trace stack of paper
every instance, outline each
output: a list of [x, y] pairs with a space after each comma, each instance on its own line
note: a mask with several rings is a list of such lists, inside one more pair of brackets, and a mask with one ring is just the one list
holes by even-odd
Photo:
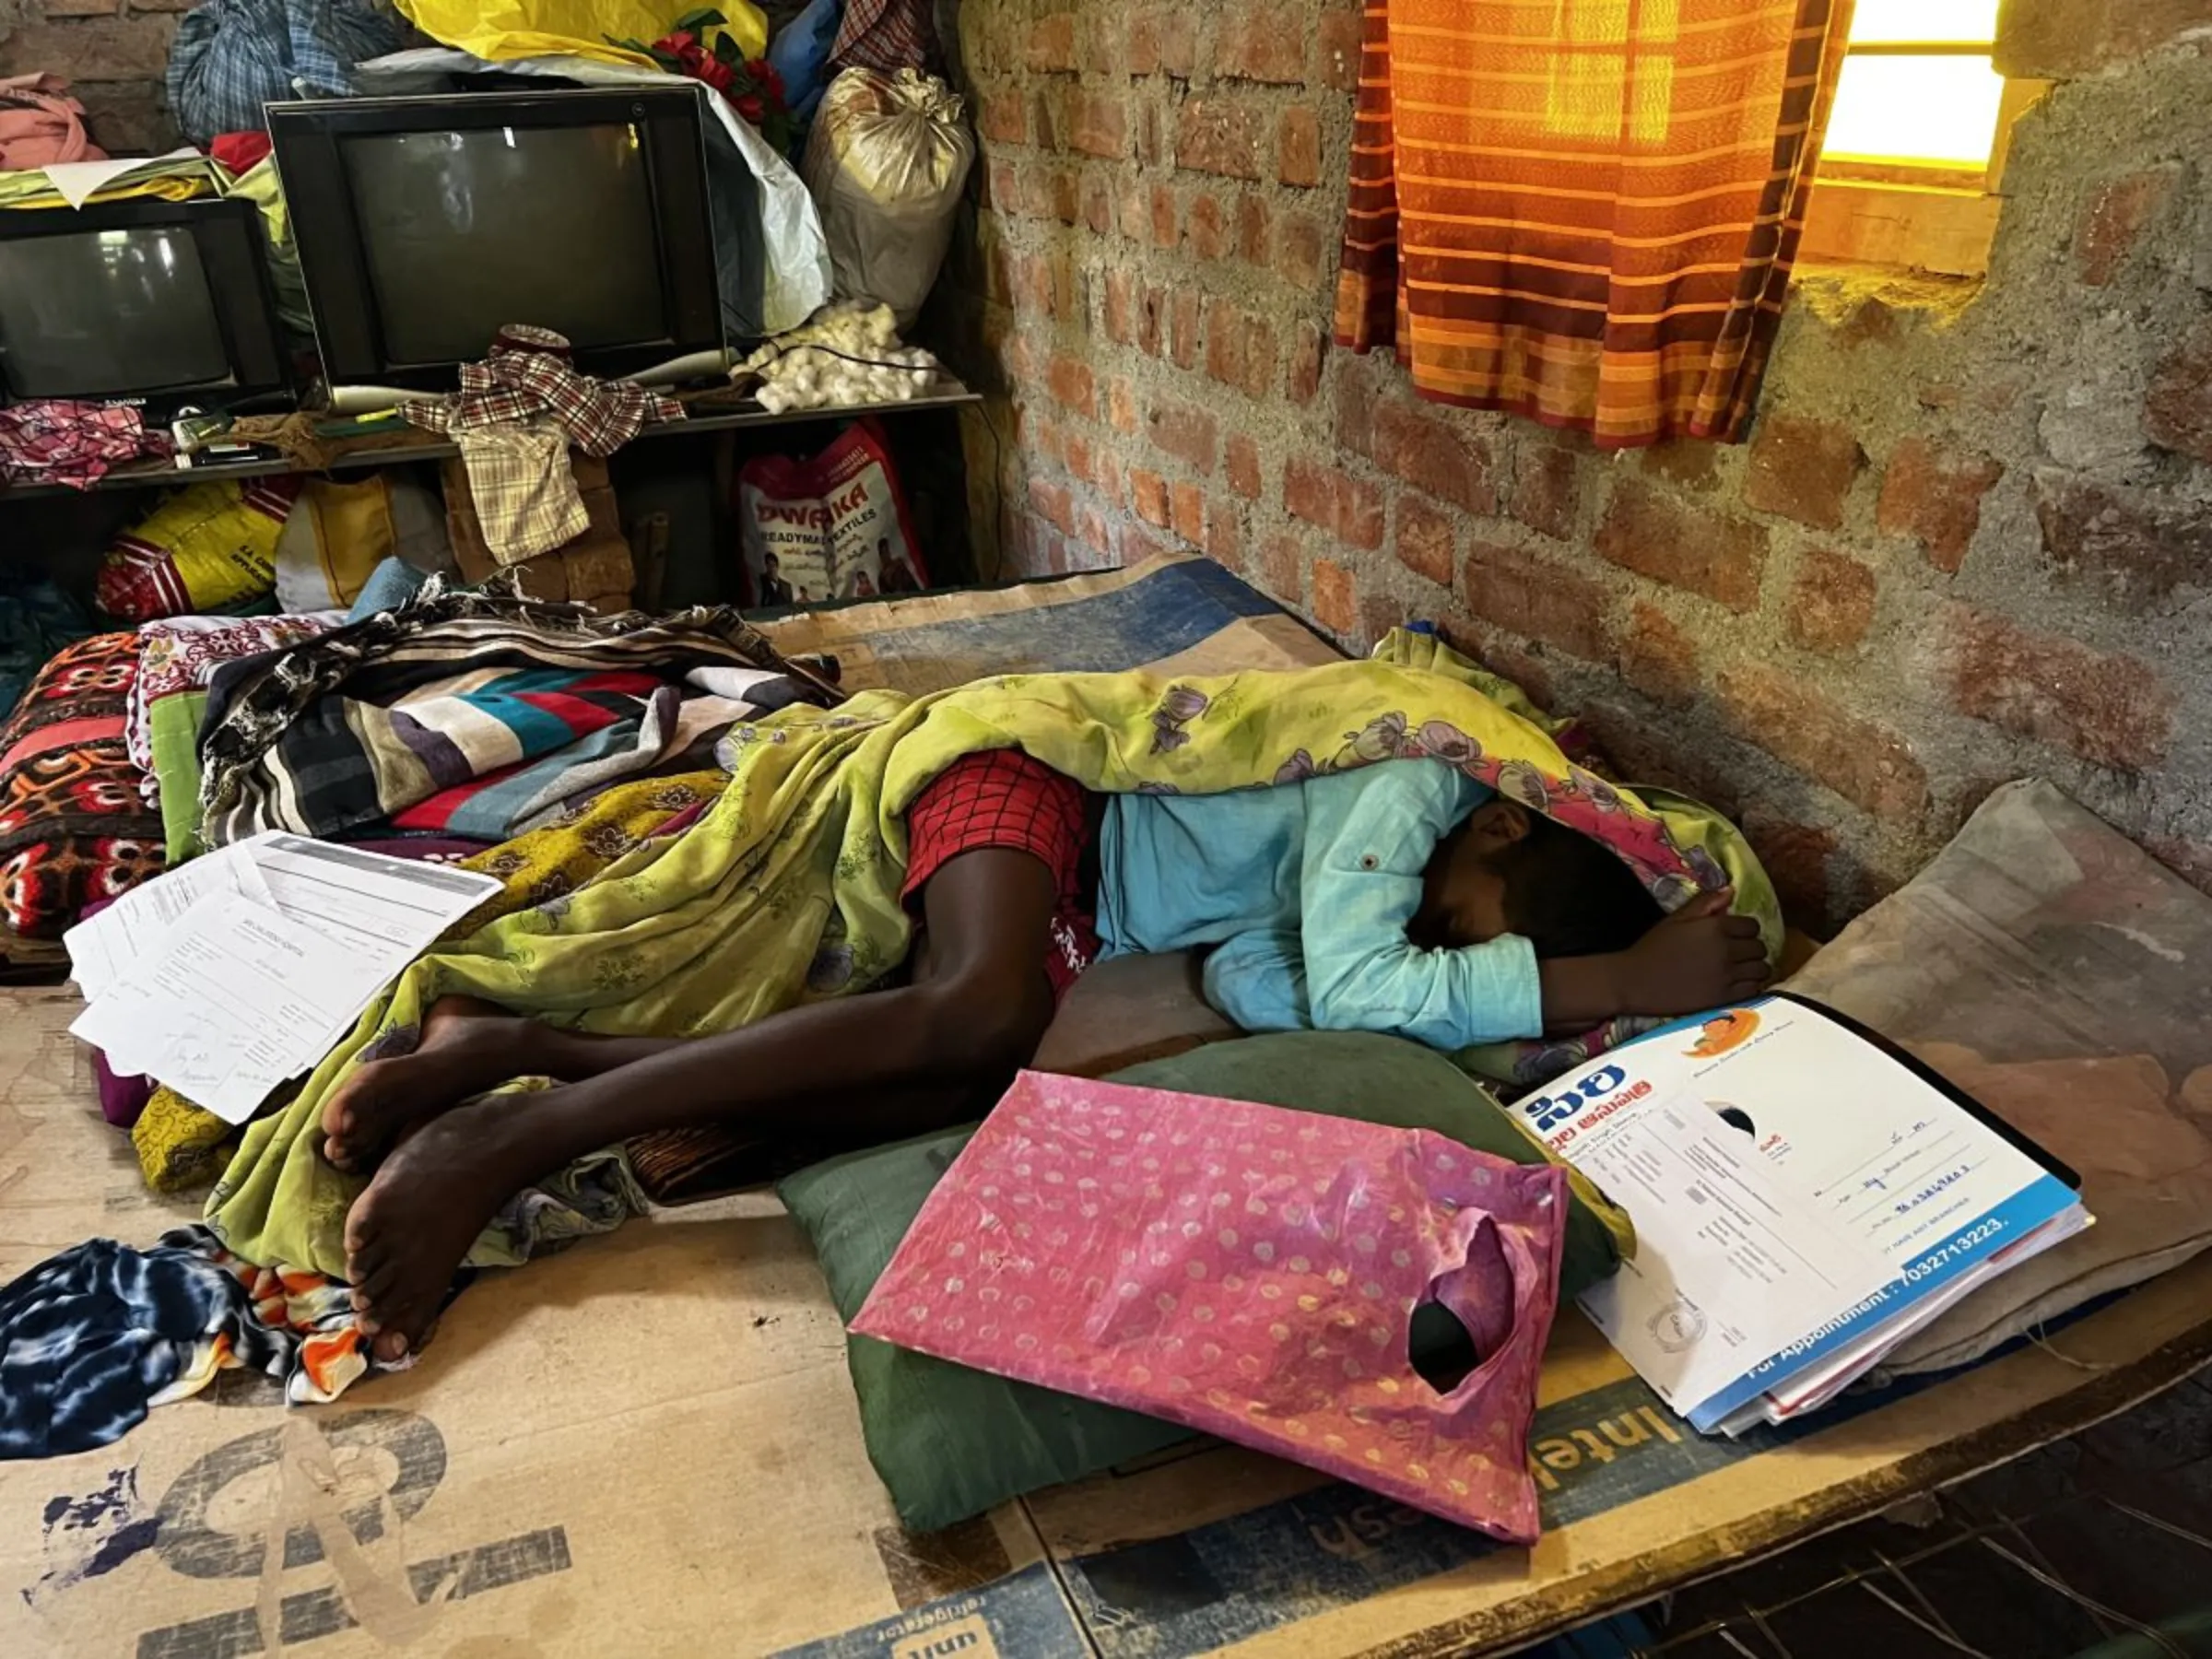
[[147, 1075], [229, 1122], [243, 1123], [276, 1086], [312, 1068], [350, 1029], [376, 993], [456, 921], [500, 888], [493, 877], [411, 862], [273, 831], [194, 861], [137, 888], [64, 936], [86, 1007], [70, 1030], [102, 1052], [118, 1075]]
[[1902, 1339], [1978, 1286], [2090, 1225], [2071, 1171], [1925, 1069], [1813, 1005], [1782, 994], [1653, 1032], [1572, 1073], [1512, 1108], [1531, 1133], [1598, 1183], [1630, 1215], [1639, 1241], [1634, 1259], [1581, 1300], [1586, 1312], [1653, 1389], [1700, 1431], [1736, 1433], [1757, 1422], [1779, 1422], [1826, 1404]]

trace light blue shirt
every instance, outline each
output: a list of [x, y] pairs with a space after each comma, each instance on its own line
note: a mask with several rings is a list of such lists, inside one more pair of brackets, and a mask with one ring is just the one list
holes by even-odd
[[1543, 1034], [1541, 995], [1534, 946], [1515, 935], [1451, 950], [1420, 950], [1405, 935], [1422, 898], [1422, 873], [1440, 841], [1493, 793], [1446, 764], [1427, 759], [1386, 761], [1277, 787], [1205, 796], [1124, 794], [1112, 798], [1102, 824], [1099, 928], [1108, 957], [1216, 946], [1203, 967], [1207, 1001], [1247, 1030], [1349, 1030], [1399, 1033], [1442, 1050]]

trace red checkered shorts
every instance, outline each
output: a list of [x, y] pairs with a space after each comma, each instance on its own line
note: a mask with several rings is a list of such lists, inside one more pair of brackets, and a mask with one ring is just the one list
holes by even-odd
[[1044, 862], [1054, 877], [1056, 897], [1044, 967], [1057, 1001], [1097, 957], [1100, 947], [1095, 915], [1096, 881], [1086, 860], [1094, 837], [1090, 794], [1077, 782], [1016, 749], [995, 749], [964, 756], [924, 788], [909, 811], [910, 857], [901, 899], [916, 910], [920, 889], [947, 862], [963, 853], [988, 848], [1012, 848], [1029, 853]]

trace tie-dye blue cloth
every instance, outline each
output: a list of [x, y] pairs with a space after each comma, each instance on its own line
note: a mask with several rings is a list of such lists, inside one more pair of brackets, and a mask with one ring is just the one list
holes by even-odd
[[244, 1367], [278, 1378], [294, 1402], [327, 1401], [370, 1368], [346, 1288], [314, 1274], [260, 1268], [237, 1261], [205, 1227], [190, 1226], [166, 1232], [158, 1245], [144, 1252], [101, 1238], [53, 1255], [0, 1290], [0, 1459], [62, 1455], [112, 1443], [142, 1420], [151, 1406], [194, 1394], [222, 1370]]
[[[373, 1359], [360, 1333], [348, 1286], [311, 1270], [251, 1265], [226, 1249], [210, 1228], [193, 1225], [171, 1230], [147, 1251], [98, 1238], [53, 1256], [0, 1289], [0, 1460], [63, 1455], [112, 1443], [145, 1418], [151, 1408], [196, 1394], [226, 1369], [250, 1369], [279, 1381], [291, 1404], [327, 1404], [365, 1375], [410, 1367], [413, 1358], [389, 1364]], [[516, 1194], [497, 1213], [447, 1300], [473, 1282], [478, 1265], [512, 1265], [612, 1228], [648, 1206], [622, 1150], [610, 1147]]]
[[144, 1253], [101, 1238], [86, 1242], [42, 1263], [0, 1290], [0, 1457], [25, 1458], [65, 1454], [111, 1443], [144, 1418], [152, 1397], [171, 1385], [192, 1362], [200, 1347], [235, 1318], [245, 1293], [235, 1278], [195, 1250], [165, 1245]]

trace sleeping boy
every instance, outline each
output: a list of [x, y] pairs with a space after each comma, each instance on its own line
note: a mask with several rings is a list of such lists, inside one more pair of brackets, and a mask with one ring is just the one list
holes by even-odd
[[[376, 1171], [347, 1219], [348, 1270], [362, 1328], [387, 1362], [420, 1342], [468, 1245], [508, 1197], [582, 1154], [655, 1130], [723, 1123], [768, 1139], [793, 1130], [868, 1145], [977, 1116], [1035, 1052], [1060, 996], [1098, 956], [1204, 947], [1206, 996], [1247, 1030], [1324, 1029], [1397, 1032], [1441, 1048], [1584, 1030], [1619, 1015], [1679, 1016], [1741, 1000], [1764, 988], [1770, 971], [1754, 921], [1727, 914], [1729, 893], [1708, 893], [1667, 917], [1612, 853], [1430, 759], [1391, 760], [1266, 789], [1205, 796], [1135, 794], [1103, 799], [1017, 749], [968, 755], [926, 786], [910, 811], [905, 900], [919, 924], [904, 982], [877, 994], [812, 1003], [703, 1039], [635, 1038], [566, 1031], [467, 997], [441, 1000], [417, 1032], [389, 1034], [324, 1107], [325, 1156], [339, 1168]], [[508, 1078], [554, 1077], [542, 1092], [475, 1099]]]

